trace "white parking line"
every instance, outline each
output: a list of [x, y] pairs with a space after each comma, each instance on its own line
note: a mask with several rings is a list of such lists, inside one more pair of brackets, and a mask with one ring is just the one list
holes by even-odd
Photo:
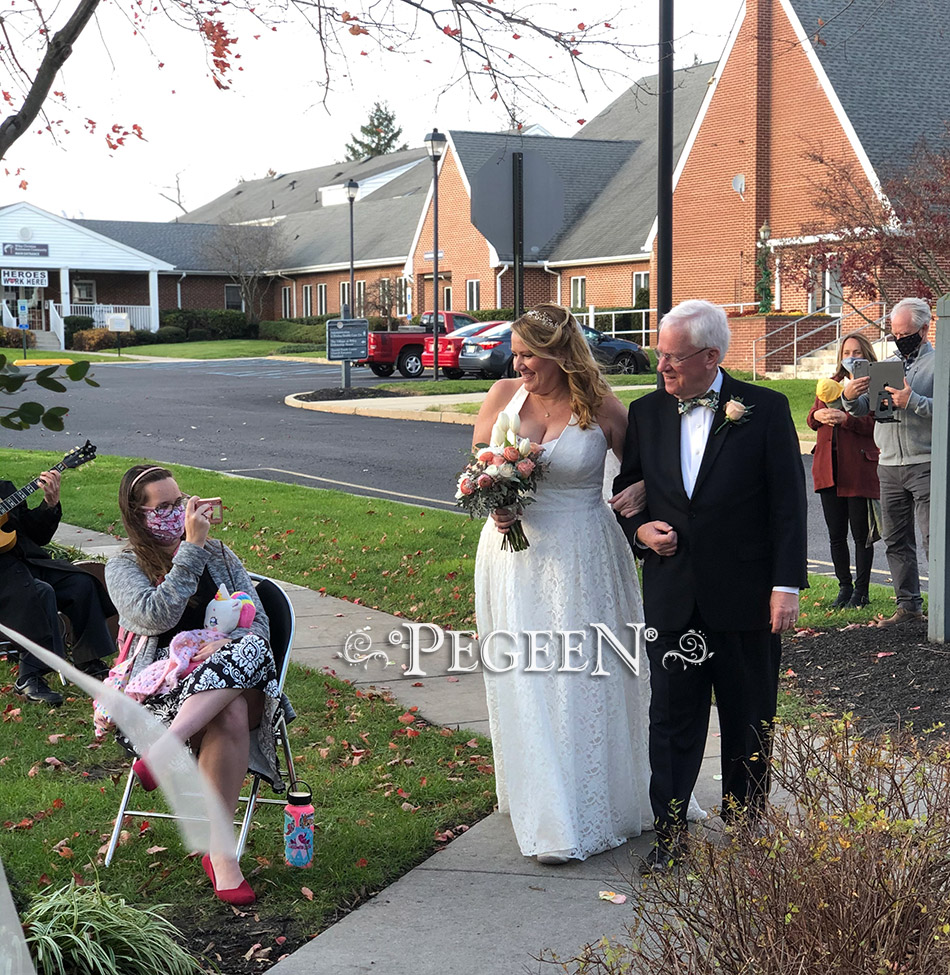
[[[832, 568], [833, 568], [833, 563], [814, 559], [808, 559], [808, 565], [826, 566]], [[882, 575], [889, 576], [890, 574], [889, 570], [882, 570], [872, 568], [870, 572]], [[929, 578], [921, 574], [920, 579], [921, 582], [929, 582]], [[851, 566], [852, 571], [854, 571], [855, 567]], [[824, 573], [830, 575], [831, 573]]]
[[321, 482], [338, 486], [372, 492], [376, 494], [385, 494], [397, 498], [423, 502], [431, 505], [452, 506], [452, 502], [445, 499], [434, 499], [388, 490], [366, 485], [357, 484], [321, 477], [300, 472], [275, 468], [255, 468], [253, 469], [234, 469], [224, 472], [233, 474], [258, 473], [264, 471], [269, 471]]

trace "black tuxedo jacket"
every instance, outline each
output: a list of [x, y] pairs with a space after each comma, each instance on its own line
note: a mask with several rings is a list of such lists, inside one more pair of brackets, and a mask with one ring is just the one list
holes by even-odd
[[[615, 492], [641, 479], [646, 481], [646, 509], [636, 517], [618, 519], [637, 555], [642, 558], [646, 625], [662, 630], [685, 630], [695, 608], [712, 631], [760, 630], [769, 627], [769, 603], [773, 586], [807, 588], [805, 479], [798, 440], [786, 397], [769, 389], [740, 382], [724, 373], [719, 403], [691, 499], [683, 486], [680, 456], [681, 423], [676, 398], [660, 389], [631, 403], [621, 472], [614, 484]], [[636, 531], [643, 523], [656, 520], [668, 522], [678, 533], [678, 549], [672, 557], [662, 557], [636, 544]], [[738, 396], [749, 409], [744, 423], [723, 425], [725, 403]]]

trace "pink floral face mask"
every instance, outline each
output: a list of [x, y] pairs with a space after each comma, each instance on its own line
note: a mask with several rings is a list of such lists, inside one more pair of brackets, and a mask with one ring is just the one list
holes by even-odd
[[145, 526], [150, 535], [157, 541], [164, 543], [170, 543], [180, 540], [184, 532], [185, 520], [185, 503], [179, 502], [170, 506], [162, 506], [151, 509], [145, 509]]

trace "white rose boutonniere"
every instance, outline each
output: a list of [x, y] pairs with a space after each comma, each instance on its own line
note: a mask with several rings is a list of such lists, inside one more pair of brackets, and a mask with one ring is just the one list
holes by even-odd
[[746, 406], [740, 397], [736, 397], [729, 400], [724, 407], [725, 419], [723, 423], [714, 431], [714, 435], [718, 434], [729, 425], [740, 425], [748, 421], [754, 405]]

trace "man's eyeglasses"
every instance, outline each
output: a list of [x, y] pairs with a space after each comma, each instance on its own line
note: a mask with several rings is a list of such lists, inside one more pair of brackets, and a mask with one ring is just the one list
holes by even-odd
[[657, 355], [658, 364], [665, 361], [679, 364], [703, 352], [708, 351], [710, 347], [704, 347], [686, 356], [676, 356], [670, 353], [658, 352]]
[[187, 501], [187, 496], [180, 496], [177, 500], [173, 501], [165, 502], [154, 507], [142, 506], [142, 510], [149, 511], [156, 511], [163, 514], [167, 513], [179, 506], [184, 506]]

